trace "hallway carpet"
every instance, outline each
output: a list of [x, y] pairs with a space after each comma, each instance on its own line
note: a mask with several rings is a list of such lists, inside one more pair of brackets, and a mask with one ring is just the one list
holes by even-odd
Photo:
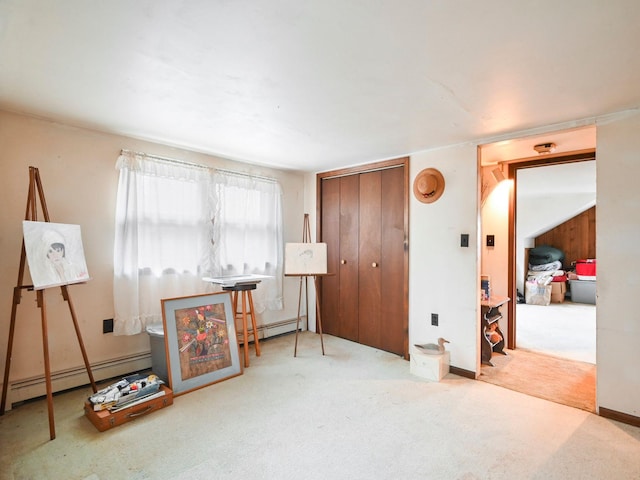
[[507, 355], [493, 354], [491, 361], [495, 367], [483, 365], [480, 380], [523, 393], [584, 410], [595, 413], [596, 409], [596, 365], [589, 363], [575, 361], [529, 351], [522, 349], [506, 350]]
[[547, 306], [516, 304], [516, 320], [517, 350], [522, 348], [546, 354], [594, 364], [596, 363], [596, 305], [575, 303], [567, 301], [563, 303], [552, 303]]
[[173, 405], [100, 434], [83, 414], [83, 403], [91, 389], [81, 388], [54, 396], [57, 438], [49, 441], [46, 399], [20, 404], [0, 418], [0, 479], [129, 480], [185, 480], [214, 479], [327, 480], [426, 479], [430, 480], [529, 479], [561, 480], [578, 479], [640, 478], [640, 429], [573, 408], [482, 382], [449, 374], [440, 382], [430, 382], [412, 375], [407, 361], [395, 355], [325, 335], [325, 357], [321, 353], [318, 335], [306, 332], [300, 336], [297, 358], [293, 358], [293, 334], [263, 341], [261, 357], [251, 356], [251, 366], [240, 376], [176, 397]]

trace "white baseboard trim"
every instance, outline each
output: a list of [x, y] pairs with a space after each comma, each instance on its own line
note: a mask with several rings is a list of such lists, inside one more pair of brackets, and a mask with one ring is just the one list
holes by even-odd
[[[285, 320], [279, 322], [275, 322], [270, 324], [258, 326], [258, 339], [266, 339], [275, 336], [288, 333], [295, 332], [296, 328], [297, 318]], [[303, 331], [307, 330], [307, 318], [305, 316], [300, 318], [299, 329]]]
[[[95, 363], [90, 366], [95, 382], [115, 377], [124, 376], [130, 373], [151, 368], [151, 352], [146, 352]], [[44, 374], [26, 379], [18, 379], [10, 382], [7, 392], [7, 402], [6, 410], [10, 410], [14, 404], [46, 395], [46, 382]], [[88, 374], [84, 365], [75, 368], [52, 372], [51, 379], [53, 393], [90, 384]]]
[[[103, 380], [126, 375], [135, 372], [150, 369], [152, 365], [150, 352], [146, 352], [95, 363], [91, 365], [92, 373], [96, 382]], [[10, 382], [7, 397], [6, 411], [11, 410], [12, 405], [28, 400], [46, 395], [46, 384], [44, 374], [26, 379], [20, 379]], [[52, 389], [54, 393], [90, 384], [86, 368], [82, 365], [74, 368], [51, 373]], [[295, 332], [297, 319], [294, 318], [264, 325], [258, 326], [258, 338], [263, 339], [287, 333]], [[303, 331], [307, 329], [307, 319], [305, 315], [300, 320], [299, 328]]]

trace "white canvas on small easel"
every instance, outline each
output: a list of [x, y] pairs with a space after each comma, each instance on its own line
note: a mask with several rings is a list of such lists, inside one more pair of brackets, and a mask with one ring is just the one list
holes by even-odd
[[327, 273], [327, 243], [285, 243], [285, 275], [319, 275]]
[[298, 307], [294, 353], [294, 358], [297, 354], [298, 335], [301, 315], [302, 292], [303, 280], [304, 279], [306, 301], [304, 305], [309, 305], [308, 298], [307, 281], [309, 277], [313, 277], [316, 296], [316, 319], [321, 341], [322, 354], [325, 355], [319, 300], [318, 276], [327, 275], [327, 243], [311, 243], [310, 227], [309, 220], [309, 214], [304, 213], [303, 236], [303, 243], [285, 243], [285, 258], [284, 276], [300, 276], [300, 281]]

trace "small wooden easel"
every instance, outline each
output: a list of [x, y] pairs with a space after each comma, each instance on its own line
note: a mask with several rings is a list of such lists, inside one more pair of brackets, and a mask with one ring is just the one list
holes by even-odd
[[[249, 350], [249, 343], [248, 318], [251, 318], [253, 340], [257, 357], [261, 355], [257, 326], [252, 295], [252, 290], [255, 290], [260, 280], [256, 280], [255, 282], [238, 284], [227, 287], [222, 287], [223, 291], [228, 291], [232, 293], [232, 304], [234, 315], [234, 320], [241, 319], [243, 327], [243, 338], [244, 368], [249, 367], [250, 363]], [[241, 311], [238, 310], [239, 293], [241, 297]]]
[[[309, 276], [313, 276], [316, 296], [316, 306], [317, 324], [319, 331], [323, 356], [325, 353], [322, 332], [322, 325], [320, 311], [318, 280], [317, 275], [300, 275], [299, 292], [299, 297], [297, 317], [294, 353], [295, 358], [297, 355], [297, 348], [301, 308], [302, 292], [303, 280], [304, 278], [305, 294], [305, 305], [307, 308], [307, 322], [308, 320], [308, 284], [307, 280]], [[304, 213], [303, 236], [302, 244], [311, 242], [309, 218], [309, 214]]]
[[[23, 285], [26, 256], [25, 242], [23, 237], [17, 285], [14, 289], [13, 300], [3, 385], [2, 397], [0, 407], [0, 415], [4, 415], [6, 403], [8, 384], [17, 309], [21, 299], [21, 289], [34, 290], [34, 285]], [[53, 398], [48, 343], [47, 322], [44, 289], [36, 290], [37, 298], [37, 305], [41, 310], [45, 375], [49, 419], [50, 439], [55, 439], [55, 429], [53, 413]], [[25, 220], [37, 221], [36, 189], [46, 223], [50, 221], [43, 190], [38, 169], [34, 167], [29, 167], [30, 182], [25, 216]], [[62, 297], [68, 304], [85, 365], [94, 394], [97, 389], [82, 339], [74, 308], [66, 285], [61, 285]]]

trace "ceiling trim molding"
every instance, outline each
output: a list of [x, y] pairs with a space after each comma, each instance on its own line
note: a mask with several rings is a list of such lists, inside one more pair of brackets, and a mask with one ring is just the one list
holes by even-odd
[[596, 116], [565, 122], [559, 123], [518, 131], [501, 134], [495, 136], [483, 138], [477, 142], [481, 146], [498, 142], [548, 134], [561, 131], [568, 131], [582, 128], [590, 126], [602, 125], [639, 114], [640, 108], [635, 108], [624, 110], [613, 113]]

